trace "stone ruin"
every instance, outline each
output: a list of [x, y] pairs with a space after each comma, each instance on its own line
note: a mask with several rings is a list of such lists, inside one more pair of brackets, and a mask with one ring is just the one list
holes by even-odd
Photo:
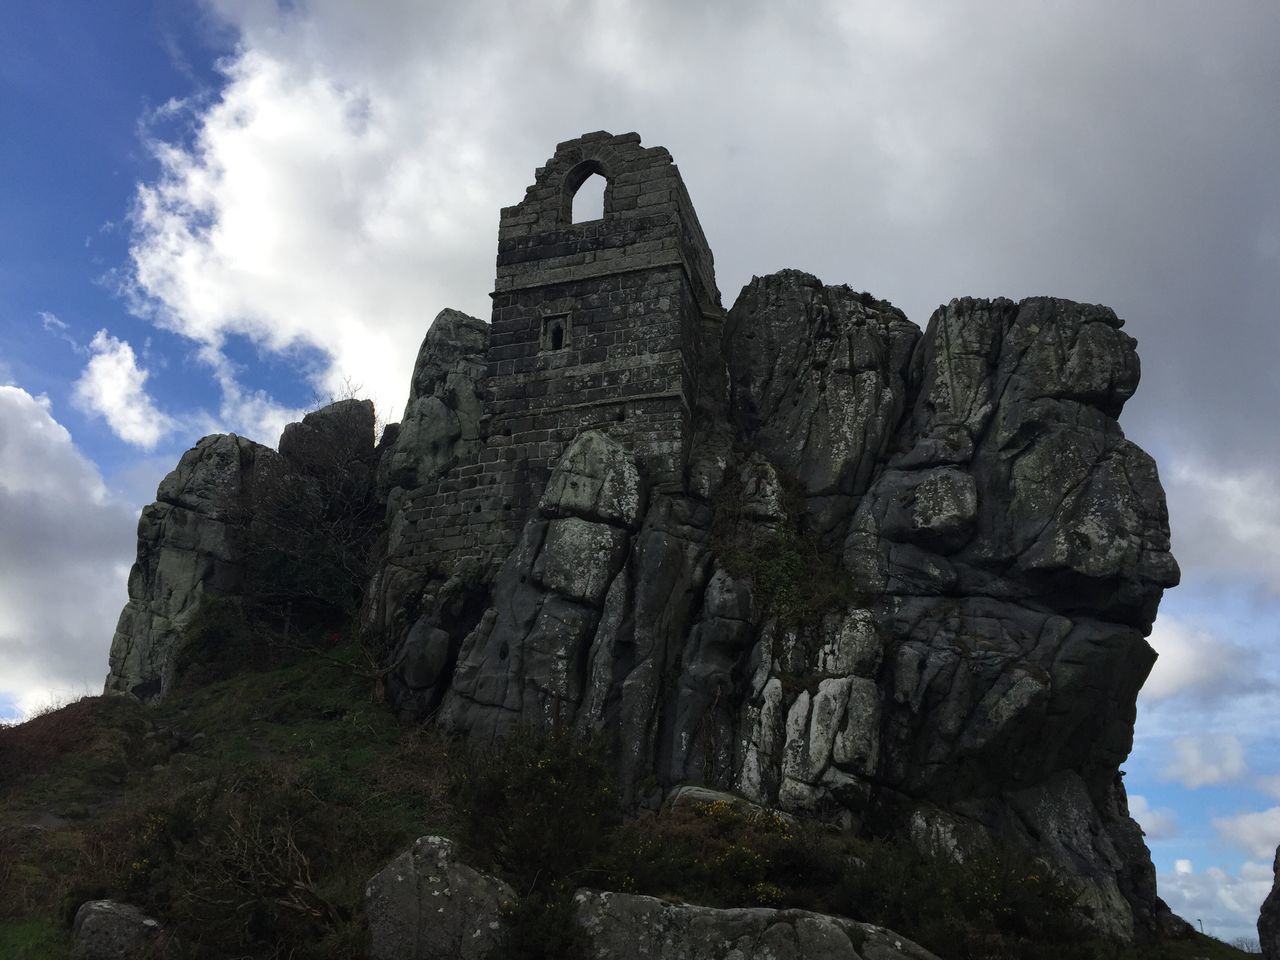
[[[561, 143], [517, 205], [502, 210], [491, 324], [445, 309], [429, 328], [417, 359], [404, 418], [374, 445], [372, 407], [351, 402], [311, 414], [275, 451], [236, 437], [208, 437], [185, 455], [143, 516], [130, 596], [113, 643], [107, 690], [155, 699], [170, 692], [187, 622], [204, 596], [243, 597], [253, 589], [250, 556], [274, 477], [315, 485], [336, 471], [375, 505], [358, 625], [385, 655], [387, 697], [404, 716], [430, 719], [472, 740], [502, 736], [520, 727], [575, 729], [610, 742], [626, 794], [642, 806], [694, 784], [851, 829], [898, 836], [957, 857], [995, 841], [1021, 848], [1082, 882], [1092, 927], [1122, 940], [1178, 933], [1184, 927], [1159, 899], [1142, 831], [1128, 813], [1120, 766], [1131, 748], [1136, 696], [1156, 657], [1146, 641], [1162, 591], [1177, 583], [1163, 492], [1152, 459], [1125, 438], [1116, 419], [1139, 382], [1137, 347], [1111, 309], [1053, 298], [952, 300], [921, 330], [889, 303], [792, 269], [750, 280], [727, 313], [720, 304], [711, 253], [668, 151], [602, 132]], [[572, 198], [592, 173], [607, 180], [602, 219], [572, 223]], [[347, 451], [326, 467], [316, 450]]]

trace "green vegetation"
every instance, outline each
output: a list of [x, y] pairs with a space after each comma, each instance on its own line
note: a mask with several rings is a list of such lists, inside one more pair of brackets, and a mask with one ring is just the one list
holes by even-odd
[[501, 960], [570, 960], [584, 955], [585, 939], [573, 921], [572, 893], [580, 886], [596, 884], [602, 872], [595, 865], [622, 818], [603, 746], [559, 732], [544, 737], [522, 732], [493, 747], [469, 752], [453, 777], [454, 802], [465, 858], [504, 877], [520, 895], [508, 914], [504, 940], [495, 953]]
[[[1167, 960], [1229, 960], [1249, 956], [1209, 937], [1145, 948], [1081, 940], [1077, 889], [1039, 863], [1004, 850], [959, 863], [925, 857], [908, 845], [868, 839], [764, 810], [743, 809], [721, 800], [628, 819], [618, 813], [603, 753], [561, 734], [543, 740], [523, 734], [467, 759], [455, 775], [454, 798], [467, 858], [505, 878], [521, 896], [508, 917], [508, 939], [494, 955], [525, 960], [575, 960], [586, 955], [570, 920], [571, 892], [584, 885], [713, 906], [792, 907], [842, 915], [884, 926], [925, 945], [945, 960]], [[565, 828], [565, 808], [574, 810], [571, 830]]]
[[[184, 957], [359, 957], [364, 945], [363, 890], [367, 879], [419, 834], [449, 829], [449, 745], [426, 729], [402, 727], [371, 695], [374, 686], [358, 644], [331, 631], [297, 638], [315, 649], [306, 651], [271, 643], [268, 634], [240, 622], [233, 606], [211, 605], [193, 626], [190, 670], [165, 706], [146, 708], [124, 698], [89, 698], [0, 732], [0, 935], [0, 956], [62, 957], [68, 928], [78, 904], [102, 896], [127, 900], [163, 920], [182, 939]], [[247, 654], [250, 639], [261, 643], [252, 656], [200, 659], [199, 646], [222, 642]]]
[[12, 960], [61, 960], [70, 954], [65, 931], [51, 916], [36, 916], [6, 921], [0, 918], [0, 956]]
[[467, 862], [502, 875], [518, 893], [498, 956], [518, 960], [574, 960], [585, 946], [571, 918], [573, 890], [581, 886], [628, 891], [716, 906], [798, 907], [880, 923], [931, 948], [945, 960], [1240, 959], [1247, 955], [1208, 937], [1146, 949], [1077, 943], [1076, 890], [1037, 863], [1001, 853], [959, 864], [920, 857], [913, 849], [720, 802], [629, 818], [620, 804], [604, 748], [563, 735], [517, 735], [487, 749], [467, 752], [425, 728], [398, 724], [376, 696], [376, 677], [358, 644], [340, 632], [315, 630], [283, 644], [280, 635], [244, 622], [234, 605], [209, 605], [192, 626], [186, 666], [168, 703], [149, 709], [126, 699], [90, 697], [0, 732], [0, 957], [65, 959], [70, 922], [80, 902], [109, 896], [133, 903], [162, 920], [178, 937], [180, 956], [198, 958], [361, 957], [367, 936], [363, 907], [364, 883], [417, 836], [441, 832], [460, 841]]
[[747, 495], [740, 472], [731, 470], [717, 498], [712, 527], [711, 548], [723, 568], [735, 578], [751, 580], [757, 604], [786, 624], [799, 624], [819, 619], [823, 614], [846, 606], [854, 595], [853, 586], [835, 558], [824, 553], [803, 523], [805, 504], [799, 484], [778, 472], [785, 520], [771, 524], [762, 523], [747, 514]]

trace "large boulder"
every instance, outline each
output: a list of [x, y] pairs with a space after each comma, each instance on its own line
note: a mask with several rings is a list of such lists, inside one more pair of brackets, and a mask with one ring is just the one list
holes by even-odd
[[741, 427], [772, 463], [801, 484], [814, 522], [824, 536], [831, 536], [845, 518], [855, 498], [866, 490], [896, 431], [906, 405], [910, 362], [921, 332], [895, 306], [842, 286], [827, 286], [811, 274], [786, 270], [748, 282], [729, 312], [723, 341], [732, 384], [733, 412]]
[[128, 581], [129, 599], [120, 616], [112, 643], [105, 692], [128, 694], [148, 701], [163, 697], [172, 686], [191, 622], [205, 597], [238, 602], [249, 596], [285, 609], [295, 601], [351, 606], [368, 573], [364, 565], [375, 519], [374, 478], [374, 412], [370, 401], [346, 400], [325, 406], [284, 429], [277, 451], [233, 434], [211, 435], [200, 440], [158, 486], [156, 501], [142, 510], [138, 527], [138, 553]]
[[800, 910], [780, 910], [764, 908], [717, 909], [630, 894], [579, 890], [575, 895], [576, 916], [589, 941], [588, 955], [594, 960], [726, 960], [732, 958], [770, 957], [774, 960], [937, 960], [935, 955], [911, 941], [877, 926]]
[[456, 463], [469, 461], [480, 444], [483, 388], [489, 332], [487, 323], [453, 309], [441, 310], [427, 331], [419, 351], [410, 384], [410, 393], [394, 444], [384, 453], [380, 484], [383, 489], [413, 488], [431, 480]]
[[162, 956], [164, 947], [162, 925], [131, 905], [109, 900], [98, 900], [85, 902], [78, 909], [73, 922], [71, 954], [72, 960], [143, 960]]
[[187, 626], [204, 596], [239, 597], [244, 588], [250, 524], [259, 504], [289, 473], [288, 463], [275, 451], [234, 434], [207, 436], [184, 454], [177, 467], [159, 484], [156, 502], [143, 509], [138, 526], [138, 553], [128, 581], [129, 600], [120, 616], [111, 647], [105, 692], [129, 694], [147, 701], [161, 697], [172, 685]]
[[[865, 430], [864, 460], [846, 514], [818, 513], [820, 536], [843, 536], [842, 563], [853, 594], [842, 616], [791, 625], [764, 623], [750, 661], [755, 665], [742, 714], [737, 788], [759, 801], [857, 824], [873, 813], [883, 828], [955, 856], [994, 842], [1022, 848], [1081, 880], [1096, 932], [1123, 940], [1176, 923], [1155, 894], [1153, 872], [1131, 866], [1150, 859], [1129, 813], [1116, 771], [1131, 747], [1135, 698], [1156, 657], [1145, 641], [1162, 591], [1177, 582], [1164, 499], [1151, 459], [1125, 438], [1115, 419], [1138, 382], [1135, 344], [1108, 308], [1037, 297], [1021, 302], [960, 299], [938, 310], [913, 350], [902, 390], [894, 395], [893, 364], [879, 368], [883, 396], [902, 395], [901, 414], [885, 427], [873, 406], [849, 407], [846, 431]], [[808, 342], [794, 318], [828, 314], [816, 305], [863, 300], [787, 271], [749, 284], [733, 311], [742, 313], [729, 355], [739, 417], [779, 470], [804, 469], [814, 437], [817, 451], [834, 449], [796, 425], [809, 382], [831, 376], [824, 363], [806, 378], [781, 374], [830, 348]], [[770, 353], [755, 360], [741, 341], [751, 330], [769, 339]], [[769, 330], [796, 328], [799, 344], [788, 348]], [[791, 476], [810, 500], [821, 491], [802, 473]]]
[[[891, 931], [876, 926], [800, 910], [750, 909], [720, 909], [673, 903], [646, 896], [581, 889], [574, 894], [575, 917], [585, 936], [587, 960], [728, 960], [760, 957], [775, 960], [937, 960], [934, 954]], [[457, 861], [455, 845], [445, 837], [424, 836], [369, 881], [365, 893], [370, 932], [369, 960], [478, 960], [495, 955], [504, 943], [504, 911], [517, 897], [507, 884]]]
[[593, 636], [608, 606], [608, 597], [628, 555], [644, 502], [644, 491], [635, 462], [619, 444], [602, 433], [584, 432], [564, 451], [549, 480], [535, 516], [526, 523], [519, 542], [498, 573], [493, 588], [494, 605], [464, 640], [439, 714], [442, 724], [484, 739], [524, 724], [547, 729], [572, 720], [586, 693], [588, 678], [585, 669]]
[[305, 473], [323, 474], [367, 469], [374, 456], [376, 415], [372, 401], [351, 398], [337, 401], [304, 416], [302, 422], [287, 424], [278, 442], [278, 450], [295, 468]]
[[366, 890], [366, 910], [370, 933], [369, 960], [484, 960], [501, 942], [501, 917], [504, 904], [511, 904], [516, 896], [507, 884], [457, 861], [453, 842], [440, 836], [424, 836], [369, 881]]

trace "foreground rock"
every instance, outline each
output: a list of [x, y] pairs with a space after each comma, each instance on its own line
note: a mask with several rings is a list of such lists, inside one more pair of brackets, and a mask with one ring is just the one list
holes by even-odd
[[[933, 954], [885, 929], [840, 918], [796, 910], [752, 909], [718, 909], [668, 902], [647, 896], [583, 890], [574, 893], [576, 917], [587, 939], [589, 960], [722, 960], [769, 957], [773, 960], [938, 960]], [[365, 907], [370, 922], [370, 960], [481, 960], [503, 944], [503, 908], [516, 900], [509, 885], [458, 862], [451, 840], [430, 835], [421, 839], [368, 882]]]
[[1262, 903], [1257, 926], [1262, 954], [1265, 960], [1280, 960], [1280, 847], [1278, 847], [1273, 868], [1275, 876], [1272, 889]]
[[133, 906], [109, 900], [88, 901], [78, 909], [73, 923], [71, 960], [140, 960], [161, 955], [161, 925]]
[[482, 960], [500, 943], [502, 907], [514, 901], [516, 895], [506, 883], [457, 862], [453, 842], [441, 836], [424, 836], [370, 880], [366, 890], [366, 908], [370, 932], [370, 960]]
[[918, 945], [880, 927], [800, 910], [750, 909], [716, 909], [687, 904], [675, 904], [647, 896], [581, 890], [574, 894], [578, 920], [587, 936], [592, 960], [719, 960], [768, 957], [772, 960], [937, 960], [936, 956]]

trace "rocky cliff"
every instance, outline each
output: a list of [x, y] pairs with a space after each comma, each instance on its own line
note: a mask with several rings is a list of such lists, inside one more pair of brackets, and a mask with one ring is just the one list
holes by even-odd
[[[299, 476], [300, 490], [336, 490], [382, 514], [363, 535], [360, 627], [386, 658], [386, 694], [396, 709], [476, 740], [502, 736], [518, 728], [573, 729], [607, 740], [628, 798], [651, 806], [682, 784], [702, 784], [848, 829], [901, 837], [954, 858], [996, 844], [1021, 848], [1082, 883], [1089, 924], [1120, 940], [1174, 933], [1182, 927], [1157, 897], [1149, 854], [1128, 811], [1119, 767], [1131, 748], [1135, 698], [1156, 657], [1146, 641], [1162, 591], [1178, 582], [1155, 463], [1125, 437], [1116, 419], [1139, 381], [1136, 347], [1111, 309], [1057, 299], [955, 300], [936, 311], [923, 333], [891, 304], [794, 270], [751, 280], [727, 313], [719, 305], [708, 252], [669, 155], [600, 133], [561, 144], [522, 204], [504, 211], [493, 325], [446, 310], [425, 334], [404, 419], [374, 452], [371, 420], [339, 429], [351, 454], [308, 467], [291, 443], [320, 425], [287, 430], [279, 454], [235, 437], [206, 438], [169, 477], [140, 525], [139, 560], [114, 645], [108, 690], [163, 695], [184, 623], [201, 594], [241, 597], [260, 588], [248, 573], [263, 520], [263, 471]], [[609, 176], [605, 220], [572, 226], [562, 212], [587, 169]], [[538, 276], [504, 272], [537, 259]]]

